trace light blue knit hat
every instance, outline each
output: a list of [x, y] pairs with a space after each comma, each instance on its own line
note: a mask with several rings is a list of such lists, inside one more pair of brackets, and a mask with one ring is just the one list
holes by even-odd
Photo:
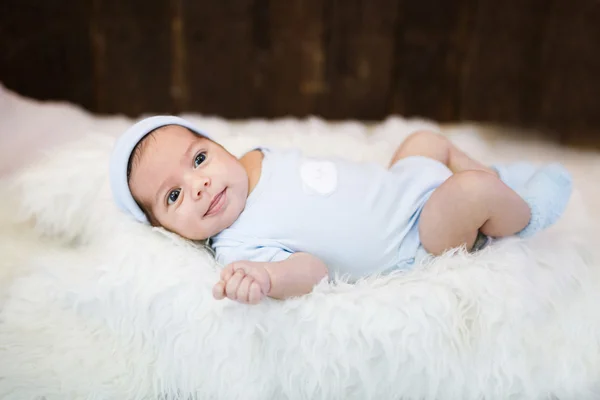
[[153, 116], [139, 121], [126, 130], [117, 140], [112, 151], [110, 159], [110, 166], [109, 176], [111, 189], [114, 200], [119, 208], [124, 212], [134, 217], [137, 221], [148, 224], [149, 222], [146, 216], [133, 197], [128, 184], [127, 171], [129, 160], [134, 149], [139, 142], [147, 135], [154, 130], [167, 125], [178, 125], [184, 127], [197, 134], [212, 140], [212, 138], [200, 130], [184, 119], [174, 116]]

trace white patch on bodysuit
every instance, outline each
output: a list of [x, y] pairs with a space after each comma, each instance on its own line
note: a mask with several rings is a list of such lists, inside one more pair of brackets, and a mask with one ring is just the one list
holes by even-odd
[[304, 191], [309, 194], [328, 195], [334, 192], [338, 182], [337, 169], [334, 163], [330, 161], [319, 161], [311, 160], [303, 162], [300, 168], [300, 174], [302, 181]]

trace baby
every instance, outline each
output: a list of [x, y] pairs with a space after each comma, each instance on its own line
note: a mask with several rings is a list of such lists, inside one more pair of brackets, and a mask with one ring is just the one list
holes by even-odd
[[213, 296], [218, 299], [226, 298], [254, 305], [267, 296], [278, 299], [308, 294], [322, 278], [340, 276], [352, 281], [369, 275], [409, 269], [427, 255], [438, 255], [462, 245], [472, 252], [484, 247], [490, 238], [514, 235], [527, 237], [555, 223], [564, 211], [571, 193], [571, 176], [560, 164], [551, 164], [538, 168], [526, 163], [486, 166], [472, 159], [441, 135], [427, 131], [418, 131], [409, 136], [395, 152], [388, 168], [375, 163], [359, 163], [341, 159], [308, 158], [296, 150], [253, 149], [239, 159], [186, 120], [173, 116], [154, 116], [137, 122], [117, 140], [109, 163], [112, 193], [119, 208], [140, 222], [161, 227], [192, 240], [207, 240], [223, 268], [220, 280], [213, 288]]

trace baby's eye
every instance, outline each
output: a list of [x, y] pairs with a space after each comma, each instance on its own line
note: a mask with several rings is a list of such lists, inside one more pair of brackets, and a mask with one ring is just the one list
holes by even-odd
[[201, 152], [197, 154], [194, 160], [194, 167], [196, 168], [205, 161], [206, 157], [206, 152]]
[[174, 204], [177, 200], [179, 196], [180, 192], [180, 189], [177, 189], [170, 192], [167, 200], [167, 204], [170, 205]]

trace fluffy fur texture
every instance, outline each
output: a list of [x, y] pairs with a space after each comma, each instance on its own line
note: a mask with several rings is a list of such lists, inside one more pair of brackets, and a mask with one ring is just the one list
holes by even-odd
[[[459, 251], [436, 259], [410, 273], [387, 277], [374, 277], [354, 285], [322, 282], [310, 295], [286, 301], [268, 300], [256, 307], [212, 299], [210, 290], [219, 273], [209, 254], [200, 247], [157, 229], [151, 229], [122, 217], [111, 202], [106, 179], [108, 154], [115, 135], [131, 122], [121, 117], [106, 124], [98, 133], [52, 150], [4, 183], [0, 213], [0, 399], [48, 399], [550, 399], [592, 399], [600, 397], [600, 256], [597, 244], [598, 225], [591, 223], [599, 212], [593, 206], [600, 198], [593, 185], [600, 169], [599, 157], [548, 145], [499, 138], [469, 126], [447, 127], [442, 130], [471, 154], [489, 163], [524, 158], [538, 162], [556, 160], [566, 163], [575, 178], [575, 192], [565, 217], [557, 226], [532, 238], [502, 240], [475, 256]], [[328, 124], [320, 120], [251, 121], [241, 124], [191, 115], [185, 116], [213, 134], [237, 155], [259, 144], [300, 147], [312, 154], [331, 154], [386, 163], [398, 143], [412, 130], [432, 123], [391, 118], [371, 127], [358, 123]], [[83, 114], [66, 106], [55, 116], [68, 128], [70, 113]], [[21, 122], [13, 119], [14, 126], [1, 126], [2, 131], [18, 132]], [[88, 127], [97, 119], [87, 114]]]

